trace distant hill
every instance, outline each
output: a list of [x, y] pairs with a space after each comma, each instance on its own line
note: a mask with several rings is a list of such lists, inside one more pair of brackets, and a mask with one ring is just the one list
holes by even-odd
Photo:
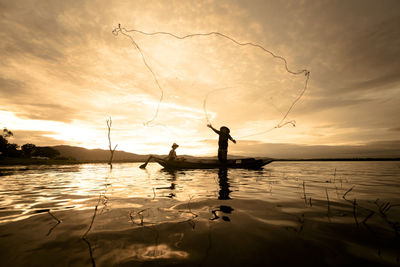
[[[64, 145], [60, 145], [58, 146], [53, 146], [53, 148], [59, 151], [61, 157], [71, 157], [76, 159], [80, 161], [108, 161], [110, 156], [109, 150], [97, 149], [88, 149], [79, 147]], [[123, 151], [115, 150], [113, 161], [146, 161], [149, 155], [140, 155]]]
[[[60, 156], [68, 158], [72, 157], [79, 161], [90, 162], [108, 162], [110, 155], [109, 150], [97, 149], [88, 149], [79, 147], [64, 145], [60, 145], [51, 147], [60, 152]], [[297, 148], [292, 150], [297, 152], [293, 157], [275, 157], [275, 160], [321, 160], [325, 161], [334, 160], [377, 160], [381, 159], [392, 160], [400, 160], [400, 157], [392, 157], [388, 158], [384, 157], [360, 157], [352, 156], [354, 157], [331, 154], [335, 156], [330, 158], [313, 156], [308, 154], [298, 154], [306, 149]], [[143, 162], [148, 159], [149, 155], [142, 155], [121, 151], [115, 151], [113, 162]], [[186, 158], [209, 159], [216, 159], [216, 156], [204, 157], [196, 157], [189, 155], [178, 155]], [[228, 158], [233, 159], [243, 158], [243, 156], [231, 155]], [[286, 147], [278, 144], [280, 151], [284, 152]], [[258, 158], [270, 159], [272, 157], [264, 157], [260, 155], [254, 155]], [[270, 147], [269, 151], [273, 154], [274, 150]], [[154, 156], [164, 157], [167, 155], [155, 155]]]
[[[108, 162], [110, 155], [110, 151], [101, 149], [88, 149], [80, 147], [64, 145], [60, 145], [56, 146], [51, 146], [60, 152], [60, 156], [68, 158], [72, 157], [79, 161]], [[113, 161], [116, 162], [120, 161], [139, 162], [143, 162], [148, 159], [149, 155], [143, 155], [121, 151], [116, 150], [114, 154]], [[216, 158], [216, 156], [210, 157], [196, 157], [189, 155], [178, 155], [179, 157], [192, 158], [207, 159]], [[235, 156], [233, 155], [228, 158], [242, 158], [239, 156]], [[168, 155], [160, 155], [153, 154], [154, 156], [165, 157]]]

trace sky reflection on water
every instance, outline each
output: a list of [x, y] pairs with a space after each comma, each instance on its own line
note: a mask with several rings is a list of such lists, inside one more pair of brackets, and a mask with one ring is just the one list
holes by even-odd
[[115, 164], [111, 172], [107, 164], [89, 164], [69, 166], [35, 166], [1, 167], [0, 173], [0, 261], [8, 266], [19, 265], [52, 266], [56, 265], [103, 266], [161, 265], [248, 266], [286, 265], [291, 266], [337, 266], [343, 264], [398, 264], [400, 260], [398, 239], [400, 215], [399, 176], [400, 162], [274, 162], [260, 170], [198, 170], [166, 171], [156, 164], [150, 163], [145, 171], [139, 168], [139, 163]]
[[312, 201], [324, 201], [328, 198], [333, 202], [341, 200], [344, 193], [352, 187], [351, 198], [362, 202], [374, 201], [378, 198], [385, 201], [399, 202], [400, 162], [274, 162], [260, 170], [229, 169], [226, 174], [216, 170], [194, 170], [166, 171], [154, 163], [149, 164], [146, 170], [138, 169], [139, 163], [131, 163], [115, 164], [111, 172], [107, 164], [89, 164], [66, 166], [34, 166], [2, 167], [0, 178], [0, 222], [20, 220], [35, 215], [37, 209], [49, 209], [53, 211], [73, 209], [78, 210], [93, 209], [93, 199], [106, 191], [107, 198], [112, 200], [112, 208], [135, 207], [131, 200], [140, 198], [164, 200], [173, 199], [177, 201], [186, 202], [192, 199], [198, 200], [207, 199], [245, 199], [275, 202], [305, 202], [304, 196]]

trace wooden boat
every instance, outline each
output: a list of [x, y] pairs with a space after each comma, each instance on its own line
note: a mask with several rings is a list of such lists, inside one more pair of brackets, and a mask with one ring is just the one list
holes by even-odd
[[250, 158], [241, 159], [229, 160], [225, 163], [221, 163], [220, 161], [216, 160], [187, 159], [181, 160], [167, 160], [159, 158], [153, 157], [153, 160], [161, 165], [167, 169], [202, 169], [225, 168], [232, 168], [255, 169], [259, 169], [264, 166], [272, 162], [274, 160], [266, 160]]

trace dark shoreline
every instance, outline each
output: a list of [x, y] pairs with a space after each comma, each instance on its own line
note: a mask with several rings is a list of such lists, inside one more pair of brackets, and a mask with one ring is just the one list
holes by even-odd
[[274, 161], [400, 161], [400, 158], [331, 158], [333, 159], [327, 158], [319, 158], [315, 159], [274, 159]]
[[[71, 165], [80, 164], [97, 163], [101, 164], [108, 163], [108, 160], [89, 160], [81, 161], [77, 160], [73, 160], [45, 159], [37, 159], [15, 158], [3, 158], [1, 159], [0, 160], [0, 166], [26, 165]], [[127, 160], [115, 160], [117, 161], [113, 161], [113, 163], [128, 163], [143, 162], [145, 161]]]
[[[30, 159], [24, 158], [0, 158], [0, 166], [28, 165], [71, 165], [80, 164], [97, 163], [101, 164], [108, 163], [108, 160], [87, 160], [83, 161], [75, 160], [53, 159], [36, 159], [28, 158]], [[318, 158], [314, 159], [273, 159], [273, 161], [400, 161], [400, 158], [331, 158], [333, 159], [327, 158]], [[112, 162], [116, 164], [119, 163], [134, 163], [145, 162], [142, 160], [116, 160]]]

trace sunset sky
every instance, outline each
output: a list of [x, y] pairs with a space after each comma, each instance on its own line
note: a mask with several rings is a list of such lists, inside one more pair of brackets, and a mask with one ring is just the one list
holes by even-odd
[[[178, 154], [211, 155], [216, 153], [217, 137], [208, 127], [203, 105], [206, 97], [207, 116], [216, 128], [226, 124], [231, 130], [231, 134], [239, 143], [229, 145], [230, 154], [271, 156], [271, 143], [290, 149], [302, 148], [315, 149], [317, 156], [328, 156], [335, 148], [347, 151], [357, 147], [361, 157], [368, 146], [386, 156], [399, 156], [400, 144], [400, 1], [321, 1], [212, 1], [138, 1], [96, 1], [12, 0], [0, 2], [0, 128], [6, 127], [15, 133], [11, 141], [19, 144], [54, 145], [64, 144], [104, 149], [108, 147], [106, 119], [112, 118], [112, 139], [119, 149], [140, 154], [155, 153], [167, 153], [173, 141], [179, 144]], [[239, 46], [226, 39], [216, 36], [193, 37], [183, 40], [164, 35], [149, 36], [133, 32], [129, 33], [141, 49], [147, 63], [158, 79], [164, 95], [158, 114], [154, 119], [161, 93], [138, 51], [127, 36], [111, 34], [119, 23], [122, 28], [140, 30], [146, 32], [168, 32], [181, 36], [196, 33], [220, 32], [238, 41], [255, 43], [286, 59], [290, 70], [295, 71], [306, 69], [311, 72], [307, 90], [291, 111], [285, 121], [296, 120], [296, 127], [289, 125], [269, 131], [280, 122], [290, 107], [303, 90], [306, 76], [287, 74], [283, 62], [256, 48]]]

